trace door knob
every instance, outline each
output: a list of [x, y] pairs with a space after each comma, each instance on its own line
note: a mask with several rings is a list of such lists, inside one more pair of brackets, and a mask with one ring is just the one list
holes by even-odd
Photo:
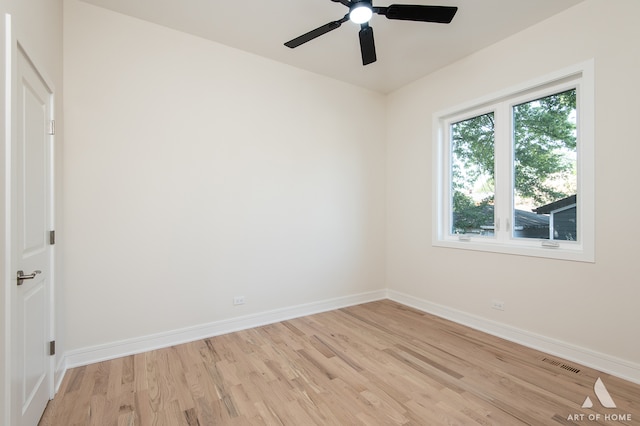
[[17, 284], [18, 286], [22, 285], [24, 280], [31, 279], [35, 278], [36, 275], [41, 273], [41, 271], [36, 269], [33, 273], [26, 275], [25, 276], [23, 272], [24, 271], [20, 270], [18, 271], [17, 272]]

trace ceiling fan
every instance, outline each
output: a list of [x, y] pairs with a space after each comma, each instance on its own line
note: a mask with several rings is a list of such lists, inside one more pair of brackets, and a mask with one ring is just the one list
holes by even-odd
[[330, 0], [336, 3], [340, 3], [349, 8], [349, 12], [341, 19], [327, 23], [283, 44], [290, 48], [295, 48], [316, 38], [338, 28], [345, 22], [350, 20], [361, 26], [359, 33], [361, 52], [363, 65], [369, 65], [377, 60], [372, 27], [368, 23], [374, 13], [385, 16], [389, 19], [441, 23], [450, 23], [457, 11], [458, 7], [397, 4], [386, 7], [373, 7], [371, 0]]

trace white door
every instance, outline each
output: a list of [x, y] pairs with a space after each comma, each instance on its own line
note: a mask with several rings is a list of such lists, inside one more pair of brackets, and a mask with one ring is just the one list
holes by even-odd
[[[51, 267], [51, 250], [49, 236], [52, 220], [51, 214], [52, 170], [51, 163], [53, 138], [51, 134], [52, 104], [52, 93], [24, 52], [18, 47], [17, 58], [17, 87], [16, 92], [14, 174], [16, 184], [15, 211], [13, 226], [17, 270], [16, 275], [15, 322], [13, 326], [16, 344], [13, 361], [14, 399], [18, 422], [20, 426], [36, 426], [50, 397], [52, 388], [52, 364], [49, 352], [50, 329]], [[19, 279], [21, 273], [25, 278]]]

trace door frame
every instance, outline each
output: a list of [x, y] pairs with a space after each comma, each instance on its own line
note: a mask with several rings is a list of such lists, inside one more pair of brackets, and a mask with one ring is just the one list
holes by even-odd
[[[0, 332], [0, 342], [4, 343], [4, 352], [0, 357], [4, 362], [0, 367], [3, 390], [0, 394], [4, 396], [0, 404], [4, 413], [4, 418], [0, 417], [0, 423], [16, 424], [18, 414], [17, 401], [10, 396], [15, 392], [13, 369], [16, 365], [14, 348], [17, 334], [16, 330], [15, 305], [17, 298], [17, 289], [15, 273], [17, 269], [17, 259], [13, 252], [15, 237], [13, 227], [16, 210], [16, 184], [14, 177], [16, 164], [15, 159], [16, 135], [15, 128], [17, 120], [15, 112], [17, 103], [15, 95], [18, 85], [17, 63], [20, 52], [32, 65], [49, 92], [49, 104], [50, 118], [54, 119], [56, 90], [51, 80], [21, 41], [15, 35], [10, 14], [4, 14], [4, 95], [4, 114], [3, 175], [4, 209], [3, 214], [5, 243], [0, 253], [4, 252], [1, 260], [4, 271], [0, 281], [4, 287], [0, 299], [3, 303], [0, 307], [0, 313], [3, 317], [4, 327]], [[49, 250], [49, 260], [50, 266], [48, 308], [48, 340], [55, 340], [55, 245], [50, 245]], [[51, 135], [51, 143], [48, 148], [49, 161], [48, 181], [49, 179], [48, 222], [49, 228], [53, 231], [55, 223], [55, 135]], [[56, 356], [51, 356], [48, 363], [49, 373], [48, 388], [49, 398], [52, 399], [55, 393], [55, 376]]]
[[11, 158], [10, 152], [11, 144], [10, 108], [11, 92], [11, 47], [12, 43], [11, 20], [11, 15], [3, 13], [0, 17], [1, 21], [2, 59], [2, 112], [2, 147], [0, 154], [2, 175], [0, 192], [2, 196], [0, 216], [2, 223], [2, 234], [4, 243], [0, 248], [0, 257], [2, 275], [0, 279], [1, 288], [0, 295], [0, 312], [2, 323], [0, 330], [0, 388], [0, 424], [11, 424], [11, 352], [10, 348], [11, 334], [10, 330], [11, 320], [10, 274], [11, 266], [11, 218], [10, 214], [11, 206], [11, 192], [10, 188]]

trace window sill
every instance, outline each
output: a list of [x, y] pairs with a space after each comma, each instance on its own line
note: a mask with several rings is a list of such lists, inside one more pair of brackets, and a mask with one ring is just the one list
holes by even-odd
[[466, 241], [455, 239], [442, 239], [434, 240], [432, 244], [435, 247], [439, 247], [496, 253], [552, 259], [559, 260], [584, 262], [591, 263], [595, 263], [595, 257], [593, 251], [586, 250], [582, 244], [567, 242], [560, 242], [558, 247], [543, 246], [542, 242], [547, 242], [550, 240], [516, 241], [514, 240], [509, 243], [500, 242], [492, 240], [473, 237]]

